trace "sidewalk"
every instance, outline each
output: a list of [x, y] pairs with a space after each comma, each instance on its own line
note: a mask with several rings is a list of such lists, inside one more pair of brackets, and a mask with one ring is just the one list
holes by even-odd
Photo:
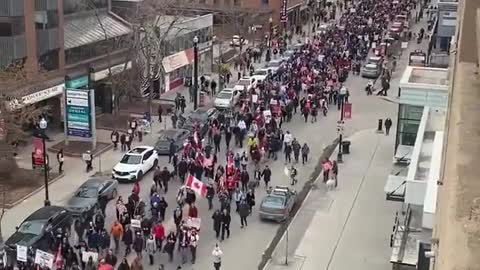
[[385, 181], [390, 171], [391, 159], [393, 155], [394, 129], [389, 137], [382, 134], [376, 134], [374, 130], [368, 129], [356, 133], [348, 139], [352, 142], [351, 154], [344, 156], [344, 163], [339, 166], [339, 183], [337, 189], [328, 192], [321, 180], [317, 180], [316, 187], [311, 191], [298, 214], [291, 223], [288, 234], [288, 266], [285, 266], [286, 242], [285, 235], [277, 247], [270, 261], [264, 269], [270, 270], [286, 269], [319, 270], [329, 269], [336, 270], [349, 270], [354, 266], [358, 270], [384, 270], [390, 268], [389, 260], [390, 256], [389, 240], [395, 212], [401, 205], [386, 201], [383, 189]]

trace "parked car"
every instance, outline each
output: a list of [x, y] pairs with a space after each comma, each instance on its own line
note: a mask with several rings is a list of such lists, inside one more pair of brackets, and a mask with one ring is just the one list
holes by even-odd
[[16, 227], [16, 232], [7, 239], [5, 246], [8, 252], [16, 252], [17, 245], [25, 246], [34, 250], [39, 249], [46, 251], [50, 251], [52, 246], [53, 240], [52, 233], [59, 229], [66, 230], [70, 230], [73, 220], [71, 213], [65, 208], [57, 206], [46, 206], [37, 210], [28, 216], [20, 225]]
[[214, 101], [214, 107], [220, 109], [232, 109], [237, 103], [238, 102], [241, 91], [236, 90], [233, 88], [225, 88], [217, 95]]
[[130, 181], [141, 180], [144, 175], [151, 169], [156, 167], [158, 164], [158, 155], [154, 148], [149, 146], [138, 146], [124, 154], [120, 162], [115, 165], [112, 171], [112, 178], [116, 179], [120, 181]]
[[272, 74], [275, 74], [280, 67], [283, 61], [282, 59], [273, 59], [267, 63], [265, 67], [271, 70]]
[[168, 155], [170, 151], [170, 143], [173, 141], [178, 151], [182, 149], [185, 141], [190, 135], [190, 131], [183, 129], [170, 129], [166, 130], [162, 130], [159, 132], [159, 136], [155, 144], [155, 148], [156, 152], [160, 155]]
[[237, 85], [241, 85], [245, 87], [245, 90], [249, 90], [251, 88], [255, 88], [256, 86], [256, 82], [249, 76], [244, 76], [235, 84]]
[[254, 75], [258, 75], [267, 76], [269, 73], [269, 69], [265, 68], [261, 68], [263, 69], [259, 69], [255, 70]]
[[218, 118], [219, 112], [216, 108], [201, 107], [196, 110], [192, 112], [183, 125], [178, 128], [180, 128], [190, 130], [188, 131], [193, 132], [195, 124], [197, 123], [198, 124], [200, 128], [200, 132], [202, 137], [207, 133], [208, 129], [208, 123], [214, 119]]
[[361, 76], [367, 78], [375, 78], [379, 77], [382, 71], [382, 67], [375, 63], [368, 63], [364, 65], [361, 70]]
[[272, 189], [262, 201], [260, 205], [259, 213], [260, 219], [271, 220], [281, 222], [286, 220], [289, 216], [292, 210], [295, 203], [296, 197], [296, 192], [287, 187], [283, 186], [277, 186]]
[[284, 51], [281, 57], [281, 60], [286, 61], [290, 60], [295, 53], [295, 51], [293, 50], [287, 50], [285, 51]]
[[112, 179], [92, 178], [83, 183], [74, 193], [74, 194], [71, 198], [67, 200], [65, 207], [75, 216], [80, 216], [85, 213], [90, 217], [92, 217], [95, 211], [94, 211], [99, 205], [98, 203], [100, 198], [105, 198], [109, 200], [116, 198], [118, 194], [118, 180]]
[[379, 56], [372, 56], [368, 58], [367, 63], [368, 64], [376, 64], [381, 67], [383, 66], [383, 61], [384, 63], [383, 57]]
[[231, 43], [230, 41], [230, 46], [238, 47], [243, 46], [247, 46], [249, 41], [244, 38], [237, 35], [233, 35], [232, 38]]

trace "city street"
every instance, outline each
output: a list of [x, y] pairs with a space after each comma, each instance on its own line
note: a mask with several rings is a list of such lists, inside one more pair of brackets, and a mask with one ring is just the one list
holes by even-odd
[[[365, 252], [363, 257], [346, 260], [354, 257], [351, 253], [364, 248], [389, 252], [387, 239], [395, 207], [385, 205], [382, 181], [386, 179], [385, 172], [370, 172], [370, 159], [378, 162], [376, 166], [386, 166], [392, 153], [395, 131], [393, 127], [389, 137], [374, 133], [379, 119], [391, 118], [396, 119], [398, 105], [374, 95], [368, 97], [363, 89], [369, 80], [350, 74], [345, 84], [351, 94], [349, 100], [352, 104], [352, 119], [345, 121], [345, 137], [351, 137], [351, 155], [344, 155], [345, 164], [340, 165], [339, 189], [327, 194], [322, 183], [317, 183], [318, 189], [312, 192], [294, 222], [291, 223], [289, 254], [292, 258], [306, 256], [307, 260], [303, 259], [299, 260], [309, 265], [305, 270], [316, 269], [344, 270], [365, 260], [371, 260], [370, 256], [375, 255]], [[253, 208], [253, 214], [248, 217], [248, 226], [241, 230], [239, 216], [232, 212], [231, 237], [220, 243], [215, 237], [211, 216], [213, 212], [209, 211], [206, 199], [197, 199], [197, 205], [202, 222], [196, 265], [187, 264], [181, 269], [213, 269], [211, 251], [217, 242], [223, 251], [222, 269], [235, 270], [256, 269], [265, 249], [276, 234], [279, 224], [261, 221], [258, 216], [258, 207]], [[325, 147], [331, 145], [338, 135], [336, 126], [341, 113], [332, 105], [327, 117], [319, 116], [316, 123], [305, 123], [300, 113], [295, 114], [291, 122], [283, 124], [282, 129], [291, 132], [300, 144], [307, 143], [310, 148], [310, 159], [305, 166], [297, 165], [299, 181], [294, 188], [299, 192], [314, 170]], [[50, 185], [50, 199], [54, 205], [63, 205], [77, 187], [88, 179], [83, 162], [78, 159], [67, 157], [65, 161], [65, 177]], [[2, 221], [3, 235], [5, 239], [14, 232], [16, 226], [26, 217], [43, 204], [44, 192], [40, 191], [20, 204], [7, 211]], [[426, 49], [426, 40], [421, 45], [411, 41], [401, 58], [397, 60], [397, 70], [392, 75], [389, 94], [391, 98], [397, 95], [398, 83], [403, 70], [408, 63], [408, 54], [414, 49]], [[284, 174], [285, 163], [283, 155], [279, 153], [279, 159], [274, 162], [270, 160], [261, 165], [269, 165], [273, 173], [271, 186], [281, 185], [290, 186], [290, 178]], [[95, 170], [110, 173], [111, 169], [121, 158], [122, 152], [109, 150], [94, 161]], [[177, 189], [183, 184], [176, 180], [170, 182], [168, 194], [162, 194], [168, 202], [166, 230], [174, 228], [172, 213], [176, 205]], [[180, 258], [176, 255], [173, 263], [167, 263], [167, 254], [155, 254], [155, 266], [148, 266], [148, 256], [143, 257], [143, 267], [148, 270], [158, 269], [159, 262], [165, 264], [167, 270], [173, 269], [180, 264]], [[141, 197], [148, 205], [150, 188], [153, 183], [153, 173], [149, 172], [141, 181]], [[153, 133], [145, 136], [142, 144], [134, 140], [134, 145], [154, 145], [158, 131], [164, 128], [164, 123], [153, 122]], [[283, 240], [274, 255], [273, 262], [267, 266], [267, 270], [281, 269]], [[109, 202], [107, 209], [106, 226], [108, 230], [115, 219], [115, 202]], [[358, 228], [367, 212], [365, 225], [369, 231], [379, 228], [376, 240], [366, 239], [371, 234]], [[132, 193], [132, 184], [120, 184], [118, 192], [125, 199]], [[365, 267], [360, 269], [385, 269], [388, 264], [384, 253], [378, 257], [383, 263], [372, 263], [383, 267], [369, 268], [370, 264], [365, 262]], [[266, 194], [263, 181], [255, 193], [257, 206]], [[222, 140], [221, 150], [218, 156], [221, 164], [225, 164], [225, 144]], [[99, 135], [102, 141], [108, 142], [109, 132], [100, 130]], [[368, 181], [374, 179], [376, 186], [369, 189], [367, 181], [362, 189], [363, 178]], [[377, 223], [372, 220], [377, 217], [371, 213], [378, 212], [377, 207], [383, 209], [378, 217], [383, 219]], [[167, 166], [168, 157], [161, 157], [159, 167]], [[413, 28], [414, 33], [424, 26], [423, 22]], [[321, 254], [321, 262], [311, 258], [316, 254]], [[345, 223], [351, 217], [357, 225]], [[368, 245], [361, 245], [363, 241], [373, 241]], [[249, 173], [252, 180], [254, 170], [250, 168]], [[381, 158], [375, 155], [377, 151], [382, 152]], [[216, 196], [213, 206], [219, 206]], [[315, 238], [310, 242], [300, 244], [310, 238]], [[358, 208], [354, 208], [357, 202], [362, 204]], [[328, 239], [317, 236], [323, 233]], [[235, 152], [240, 152], [244, 150], [236, 148]], [[358, 191], [362, 196], [356, 199]], [[133, 260], [133, 253], [128, 259]], [[335, 212], [339, 216], [331, 216]], [[343, 224], [349, 225], [342, 229]]]

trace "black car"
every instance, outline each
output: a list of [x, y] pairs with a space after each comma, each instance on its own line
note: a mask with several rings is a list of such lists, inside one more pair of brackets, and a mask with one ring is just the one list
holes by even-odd
[[200, 134], [202, 137], [207, 133], [208, 129], [208, 123], [218, 117], [220, 113], [217, 109], [213, 108], [211, 108], [201, 107], [191, 113], [185, 122], [180, 128], [189, 130], [192, 133], [196, 122], [200, 127]]
[[170, 146], [172, 139], [176, 146], [177, 151], [181, 150], [183, 147], [184, 142], [190, 135], [190, 131], [185, 129], [169, 129], [167, 130], [162, 130], [159, 132], [159, 136], [156, 143], [155, 144], [155, 149], [159, 155], [167, 155], [169, 154]]
[[47, 206], [39, 209], [26, 218], [16, 229], [16, 231], [13, 235], [9, 237], [5, 243], [6, 248], [12, 251], [16, 251], [16, 245], [26, 246], [34, 250], [39, 249], [46, 251], [49, 251], [52, 246], [53, 237], [53, 233], [57, 231], [59, 228], [63, 230], [70, 230], [73, 219], [71, 213], [65, 208], [57, 206]]

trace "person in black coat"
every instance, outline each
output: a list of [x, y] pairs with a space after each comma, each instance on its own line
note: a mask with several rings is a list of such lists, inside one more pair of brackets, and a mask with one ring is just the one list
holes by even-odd
[[141, 259], [142, 257], [142, 253], [144, 246], [144, 240], [140, 232], [137, 232], [135, 236], [135, 238], [133, 244], [133, 248], [136, 253], [137, 257]]
[[217, 240], [220, 235], [220, 233], [222, 222], [222, 215], [220, 211], [220, 210], [217, 209], [212, 216], [213, 222], [213, 230], [214, 230], [216, 234], [216, 235]]
[[105, 257], [105, 262], [110, 265], [114, 267], [115, 266], [117, 262], [117, 258], [113, 253], [111, 249], [109, 249], [107, 255]]
[[226, 210], [228, 209], [224, 209], [223, 213], [221, 216], [221, 223], [222, 227], [221, 238], [222, 242], [225, 238], [225, 232], [226, 234], [228, 239], [230, 235], [230, 228], [231, 218], [230, 213]]
[[213, 200], [215, 192], [213, 185], [209, 183], [207, 186], [207, 190], [206, 199], [207, 197], [209, 207], [208, 210], [211, 210], [213, 207]]
[[126, 225], [128, 226], [125, 226], [125, 229], [122, 240], [124, 243], [126, 247], [125, 253], [126, 257], [131, 251], [131, 246], [133, 242], [133, 233], [130, 227], [130, 225]]
[[266, 188], [268, 188], [272, 173], [268, 165], [267, 164], [261, 174], [261, 176], [262, 176], [265, 183]]

